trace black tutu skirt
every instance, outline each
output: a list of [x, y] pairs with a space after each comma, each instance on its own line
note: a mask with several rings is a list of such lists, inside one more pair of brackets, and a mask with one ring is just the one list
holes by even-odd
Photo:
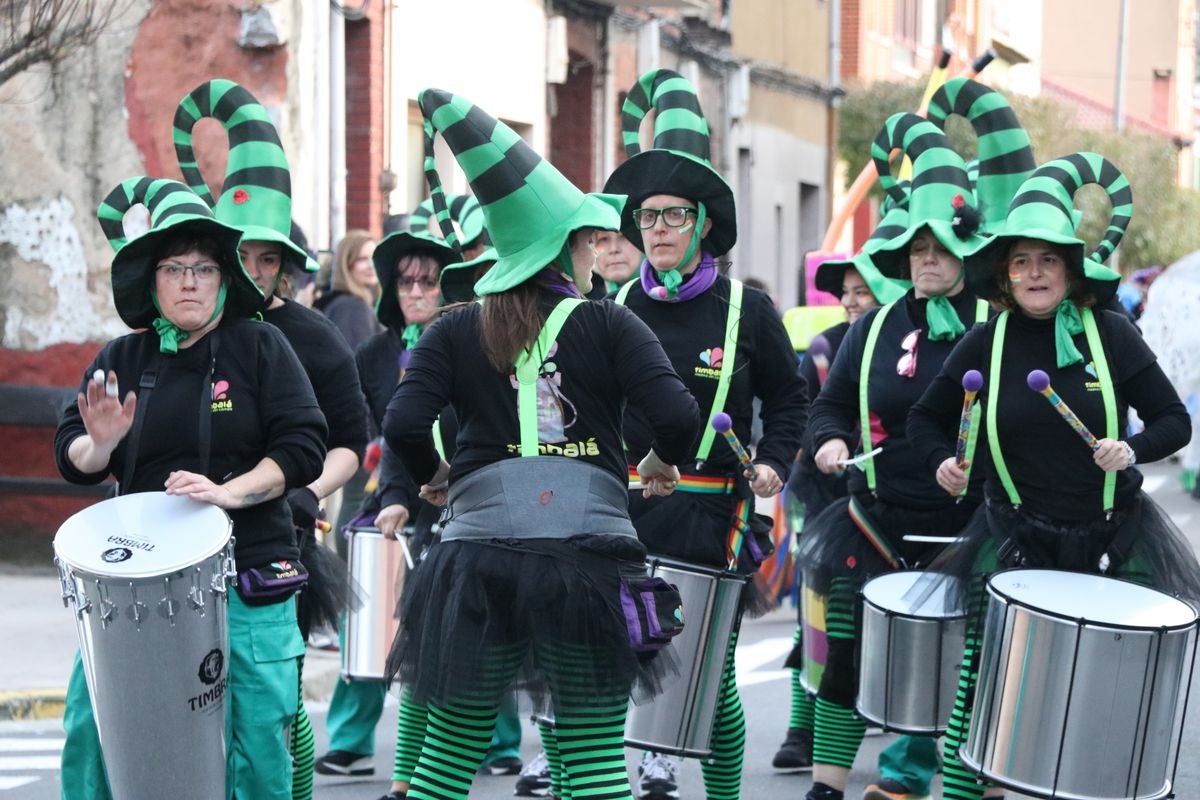
[[857, 503], [867, 526], [875, 532], [873, 537], [866, 534], [851, 514], [849, 497], [836, 500], [815, 519], [806, 522], [806, 530], [800, 541], [797, 561], [806, 582], [813, 582], [813, 589], [821, 592], [834, 577], [848, 577], [865, 582], [875, 576], [903, 568], [929, 568], [945, 553], [947, 544], [905, 541], [904, 536], [910, 534], [949, 537], [956, 537], [971, 519], [976, 504], [965, 501], [938, 509], [921, 510], [893, 505], [868, 494], [857, 497]]
[[355, 586], [351, 586], [346, 563], [334, 551], [318, 542], [314, 535], [302, 536], [300, 560], [308, 572], [308, 580], [297, 598], [297, 619], [302, 634], [306, 639], [311, 629], [323, 627], [337, 631], [340, 616], [346, 613], [347, 608], [356, 607], [361, 604], [360, 594]]
[[806, 454], [794, 462], [787, 486], [787, 494], [789, 501], [801, 504], [802, 510], [797, 513], [801, 524], [795, 528], [797, 536], [801, 534], [806, 527], [808, 521], [814, 520], [829, 506], [839, 499], [848, 496], [848, 480], [845, 472], [840, 475], [830, 475], [821, 472], [809, 456]]
[[[629, 513], [639, 538], [650, 553], [716, 569], [728, 569], [731, 556], [728, 545], [739, 498], [737, 494], [713, 494], [677, 491], [665, 497], [644, 498], [641, 490], [631, 490], [629, 496]], [[752, 581], [747, 581], [742, 596], [742, 612], [752, 617], [760, 617], [775, 606], [768, 596]], [[774, 548], [770, 537], [774, 521], [764, 515], [750, 513], [749, 524], [761, 554], [767, 556], [762, 550]], [[735, 570], [741, 574], [754, 575], [762, 563], [746, 542], [738, 554]]]
[[[447, 702], [466, 697], [498, 702], [503, 693], [514, 686], [528, 692], [541, 707], [555, 677], [567, 664], [572, 687], [595, 687], [596, 697], [632, 693], [638, 700], [658, 693], [663, 678], [678, 666], [669, 646], [654, 654], [639, 653], [632, 648], [619, 596], [620, 575], [644, 573], [645, 551], [637, 541], [626, 537], [583, 536], [565, 540], [505, 540], [436, 542], [428, 551], [419, 569], [413, 570], [402, 600], [401, 627], [388, 656], [387, 674], [400, 680], [417, 703]], [[493, 677], [500, 661], [515, 658], [500, 671], [515, 675], [501, 686]]]
[[1134, 580], [1180, 598], [1200, 609], [1200, 563], [1182, 532], [1149, 496], [1140, 491], [1127, 508], [1115, 511], [1110, 521], [1101, 517], [1086, 523], [1056, 521], [991, 497], [980, 506], [963, 533], [962, 541], [949, 551], [938, 571], [955, 582], [965, 608], [971, 586], [993, 571], [1009, 568], [1041, 568], [1102, 574]]

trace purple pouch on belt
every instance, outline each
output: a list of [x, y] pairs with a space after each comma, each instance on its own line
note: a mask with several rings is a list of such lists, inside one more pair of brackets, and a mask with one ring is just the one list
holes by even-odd
[[239, 571], [237, 578], [237, 587], [240, 597], [249, 605], [267, 605], [285, 600], [305, 585], [308, 579], [308, 573], [305, 567], [298, 561], [281, 560], [262, 566]]
[[681, 598], [676, 588], [661, 577], [648, 577], [631, 580], [621, 580], [620, 597], [631, 645], [636, 652], [655, 652], [666, 645], [683, 630], [684, 624]]

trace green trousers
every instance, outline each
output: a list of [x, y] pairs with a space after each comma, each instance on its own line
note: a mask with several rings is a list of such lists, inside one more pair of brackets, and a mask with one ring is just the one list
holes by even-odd
[[896, 780], [907, 788], [910, 794], [921, 796], [930, 795], [931, 781], [940, 768], [938, 739], [934, 737], [901, 735], [879, 754], [878, 763], [881, 778]]
[[[231, 588], [229, 608], [230, 657], [227, 718], [229, 742], [226, 766], [226, 800], [291, 800], [292, 768], [285, 735], [297, 710], [298, 661], [305, 648], [296, 624], [295, 598], [268, 606], [246, 606]], [[61, 762], [62, 800], [112, 800], [106, 776], [97, 728], [80, 657], [77, 653], [68, 687], [64, 725], [66, 735]]]

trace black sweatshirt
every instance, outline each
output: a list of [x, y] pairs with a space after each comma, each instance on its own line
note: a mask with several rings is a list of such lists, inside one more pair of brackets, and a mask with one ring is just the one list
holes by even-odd
[[[799, 369], [802, 377], [805, 381], [810, 396], [814, 403], [822, 387], [822, 381], [816, 365], [813, 359], [810, 344], [810, 349], [801, 360]], [[821, 331], [819, 335], [825, 339], [829, 347], [827, 369], [831, 366], [850, 327], [850, 322], [843, 322]], [[805, 442], [806, 452], [810, 452], [809, 460], [811, 461], [811, 454], [815, 453], [815, 449], [808, 446], [808, 439], [811, 435], [811, 425]]]
[[[700, 422], [697, 406], [665, 356], [653, 333], [628, 310], [607, 302], [579, 305], [566, 321], [542, 369], [539, 396], [539, 421], [549, 423], [539, 437], [547, 454], [575, 457], [602, 467], [625, 483], [627, 477], [620, 416], [624, 404], [642, 411], [655, 434], [649, 443], [666, 463], [679, 463], [688, 457]], [[503, 459], [520, 457], [516, 383], [513, 374], [496, 372], [482, 352], [480, 330], [481, 306], [473, 304], [442, 317], [424, 332], [414, 349], [406, 373], [388, 406], [382, 429], [387, 443], [400, 455], [413, 479], [422, 484], [432, 478], [440, 461], [429, 434], [434, 420], [447, 404], [454, 406], [460, 426], [450, 480]], [[557, 297], [545, 306], [547, 313]]]
[[[1058, 520], [1076, 522], [1101, 517], [1104, 472], [1094, 464], [1092, 452], [1046, 398], [1027, 387], [1028, 372], [1039, 368], [1049, 374], [1051, 386], [1097, 438], [1105, 438], [1106, 424], [1102, 398], [1085, 333], [1074, 335], [1074, 343], [1084, 357], [1084, 363], [1057, 369], [1053, 319], [1036, 320], [1014, 311], [1007, 322], [999, 390], [988, 386], [995, 321], [968, 333], [910, 414], [909, 423], [924, 473], [932, 475], [942, 461], [953, 455], [953, 432], [957, 430], [963, 395], [961, 378], [968, 369], [978, 369], [986, 382], [980, 395], [983, 412], [977, 460], [987, 464], [987, 497], [1007, 503], [1007, 496], [989, 459], [985, 423], [988, 403], [998, 402], [997, 426], [1006, 465], [1026, 509]], [[1110, 311], [1096, 311], [1096, 322], [1116, 393], [1118, 438], [1125, 439], [1128, 407], [1134, 407], [1145, 424], [1145, 431], [1127, 439], [1140, 463], [1163, 459], [1189, 442], [1191, 419], [1149, 348], [1126, 317]], [[1134, 468], [1117, 472], [1115, 507], [1124, 508], [1141, 488], [1142, 475]]]
[[[322, 473], [327, 427], [305, 373], [282, 333], [272, 326], [251, 320], [226, 319], [219, 325], [220, 343], [212, 373], [211, 443], [209, 467], [205, 474], [217, 484], [253, 469], [263, 458], [271, 458], [282, 469], [287, 489], [307, 485]], [[131, 484], [121, 487], [122, 493], [162, 491], [170, 471], [198, 471], [200, 466], [198, 421], [202, 386], [211, 379], [213, 332], [192, 346], [161, 358], [156, 384], [147, 407]], [[292, 516], [283, 496], [251, 507], [229, 511], [236, 539], [235, 554], [239, 570], [262, 565], [278, 559], [298, 559]], [[125, 335], [106, 344], [87, 368], [79, 389], [83, 392], [95, 369], [116, 371], [121, 399], [130, 391], [138, 392], [141, 376], [158, 358], [159, 336], [152, 330]], [[65, 408], [55, 435], [55, 459], [61, 475], [71, 483], [96, 484], [111, 474], [121, 480], [128, 455], [126, 439], [117, 446], [106, 469], [90, 474], [78, 471], [68, 457], [69, 445], [86, 431], [78, 407], [73, 402]]]
[[[926, 299], [916, 299], [912, 289], [888, 311], [876, 343], [868, 379], [868, 396], [872, 444], [863, 446], [863, 452], [882, 446], [882, 451], [873, 458], [877, 480], [876, 495], [885, 501], [910, 508], [932, 510], [955, 502], [936, 482], [907, 432], [907, 413], [935, 377], [959, 340], [929, 341], [925, 315]], [[837, 438], [843, 440], [853, 456], [860, 441], [859, 387], [861, 367], [868, 335], [879, 309], [873, 309], [850, 327], [837, 352], [826, 381], [811, 408], [809, 441], [814, 455], [825, 442]], [[901, 346], [907, 334], [919, 329], [915, 375], [911, 378], [898, 375], [897, 364], [904, 352]], [[976, 317], [976, 298], [965, 290], [949, 299], [964, 327], [970, 331]], [[866, 474], [857, 466], [848, 470], [850, 493], [867, 492]], [[970, 494], [978, 497], [983, 484], [980, 470], [972, 470]], [[958, 402], [961, 411], [961, 387]]]
[[[797, 370], [795, 352], [779, 316], [766, 294], [750, 287], [744, 287], [735, 366], [724, 410], [733, 419], [733, 430], [744, 445], [750, 441], [754, 397], [760, 398], [763, 432], [755, 454], [755, 461], [773, 468], [782, 481], [786, 481], [804, 434], [808, 409], [808, 393]], [[720, 275], [710, 289], [692, 300], [674, 303], [648, 298], [638, 281], [633, 284], [625, 304], [656, 333], [673, 366], [698, 402], [704, 425], [709, 424], [722, 361], [714, 353], [723, 351], [730, 296], [730, 280]], [[624, 417], [624, 434], [631, 462], [635, 464], [649, 450], [652, 427], [644, 410], [631, 406]], [[730, 473], [739, 472], [737, 458], [720, 435], [715, 436], [703, 473]], [[696, 442], [679, 468], [695, 472]]]
[[280, 329], [296, 354], [310, 382], [329, 429], [327, 449], [344, 448], [352, 450], [361, 462], [368, 441], [367, 414], [359, 382], [359, 373], [352, 353], [339, 331], [327, 317], [285, 298], [283, 306], [263, 312], [264, 320]]

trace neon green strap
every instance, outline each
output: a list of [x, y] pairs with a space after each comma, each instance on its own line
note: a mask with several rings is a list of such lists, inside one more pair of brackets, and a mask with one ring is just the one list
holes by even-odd
[[[726, 321], [726, 328], [721, 367], [717, 386], [708, 420], [723, 410], [732, 379], [737, 351], [737, 342], [741, 317], [741, 308], [743, 292], [743, 284], [739, 281], [731, 278], [729, 308]], [[708, 459], [717, 433], [711, 424], [706, 424], [696, 454], [696, 462], [701, 463]]]
[[440, 415], [435, 420], [432, 430], [435, 448], [441, 457], [445, 460], [445, 450], [442, 435], [440, 428]]
[[625, 283], [616, 294], [615, 303], [619, 305], [625, 305], [629, 294], [635, 282], [638, 282], [635, 274], [635, 278]]
[[539, 452], [537, 409], [537, 383], [543, 362], [550, 349], [570, 314], [585, 301], [579, 298], [563, 298], [557, 304], [548, 317], [538, 336], [532, 350], [522, 352], [516, 359], [515, 370], [518, 386], [518, 396], [517, 401], [522, 457], [536, 457]]
[[[1114, 386], [1092, 308], [1083, 308], [1081, 312], [1085, 333], [1100, 386], [1105, 413], [1105, 437], [1116, 441], [1119, 435], [1117, 419], [1117, 407]], [[1114, 506], [1115, 494], [1116, 472], [1105, 472], [1103, 495], [1103, 503], [1106, 514], [1110, 514]]]
[[[999, 386], [1001, 364], [1003, 357], [1003, 343], [1007, 321], [1010, 312], [1002, 312], [998, 318], [992, 345], [988, 384], [985, 388], [985, 394], [989, 395], [987, 419], [989, 446], [997, 473], [1011, 503], [1015, 506], [1021, 506], [1021, 499], [1007, 469], [1000, 447], [996, 422], [997, 404], [991, 395], [993, 387]], [[1117, 408], [1114, 387], [1093, 312], [1087, 308], [1080, 310], [1097, 379], [1100, 384], [1106, 419], [1105, 425], [1106, 437], [1115, 440], [1118, 435]], [[1104, 511], [1109, 514], [1114, 507], [1116, 472], [1107, 472], [1104, 479], [1103, 498]]]
[[[874, 352], [883, 323], [889, 312], [899, 300], [897, 300], [882, 307], [874, 317], [866, 339], [863, 356], [860, 363], [859, 388], [860, 433], [862, 453], [870, 452], [872, 447], [868, 393], [869, 375]], [[877, 483], [873, 459], [869, 458], [860, 464], [866, 476], [868, 488], [871, 492], [875, 492]]]
[[[971, 411], [971, 419], [969, 424], [967, 445], [964, 456], [969, 465], [965, 473], [969, 484], [971, 472], [974, 464], [974, 454], [976, 450], [979, 430], [981, 413], [977, 402]], [[986, 301], [976, 299], [975, 324], [987, 323], [989, 307]], [[965, 496], [970, 487], [964, 489], [960, 496]]]

